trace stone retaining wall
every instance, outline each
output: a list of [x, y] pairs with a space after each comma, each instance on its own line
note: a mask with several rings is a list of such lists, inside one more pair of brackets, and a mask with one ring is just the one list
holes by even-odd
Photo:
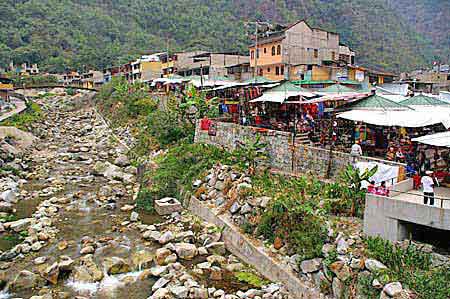
[[217, 215], [215, 210], [203, 205], [198, 199], [191, 197], [185, 204], [189, 211], [206, 221], [224, 229], [222, 235], [226, 248], [232, 253], [253, 267], [264, 276], [268, 279], [275, 282], [279, 282], [286, 286], [290, 293], [291, 298], [296, 299], [315, 299], [320, 298], [320, 291], [312, 286], [308, 285], [299, 279], [297, 275], [293, 272], [289, 266], [271, 257], [266, 252], [264, 246], [257, 246], [255, 241], [251, 240], [239, 232], [239, 229], [233, 225], [229, 219], [224, 215]]
[[[254, 140], [257, 135], [261, 136], [261, 142], [267, 143], [267, 150], [269, 158], [269, 163], [272, 168], [289, 173], [299, 174], [311, 172], [320, 177], [324, 177], [327, 171], [330, 152], [326, 149], [302, 145], [296, 145], [294, 149], [292, 145], [293, 134], [288, 132], [284, 132], [272, 130], [263, 130], [253, 127], [239, 125], [232, 123], [214, 121], [216, 128], [216, 136], [211, 136], [207, 131], [201, 130], [200, 122], [197, 122], [195, 137], [195, 143], [213, 144], [224, 147], [229, 150], [235, 149], [238, 141], [243, 141], [247, 139]], [[334, 151], [333, 155], [331, 171], [331, 176], [336, 175], [349, 164], [353, 162], [351, 154]], [[398, 166], [403, 166], [403, 164], [395, 163], [368, 157], [360, 157], [357, 161], [366, 162], [376, 162]]]

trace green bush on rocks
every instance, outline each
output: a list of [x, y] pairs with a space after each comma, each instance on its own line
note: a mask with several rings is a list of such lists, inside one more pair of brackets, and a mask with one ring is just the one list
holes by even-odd
[[141, 207], [148, 207], [153, 205], [153, 201], [165, 197], [173, 197], [178, 198], [182, 201], [179, 197], [182, 192], [189, 192], [192, 188], [192, 182], [202, 174], [203, 174], [214, 165], [220, 162], [226, 162], [229, 157], [227, 152], [217, 147], [211, 145], [193, 144], [182, 144], [178, 146], [170, 148], [166, 154], [157, 160], [157, 168], [146, 173], [145, 184], [146, 187], [145, 196], [138, 198], [138, 205]]

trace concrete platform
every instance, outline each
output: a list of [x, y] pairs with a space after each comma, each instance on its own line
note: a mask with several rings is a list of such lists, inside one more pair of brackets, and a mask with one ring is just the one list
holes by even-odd
[[[450, 209], [450, 188], [442, 187], [436, 187], [435, 190], [435, 200], [434, 207], [442, 208], [446, 209]], [[423, 204], [423, 191], [419, 190], [411, 190], [406, 193], [401, 193], [395, 196], [391, 197], [392, 199], [405, 201], [418, 204]]]
[[366, 194], [366, 199], [364, 219], [364, 231], [367, 236], [378, 236], [391, 241], [400, 241], [408, 238], [414, 225], [426, 226], [432, 229], [450, 232], [450, 188], [440, 187], [435, 188], [435, 202], [433, 206], [423, 204], [423, 191], [411, 189], [413, 185], [411, 179], [396, 184], [390, 188], [391, 197], [385, 197], [372, 194]]

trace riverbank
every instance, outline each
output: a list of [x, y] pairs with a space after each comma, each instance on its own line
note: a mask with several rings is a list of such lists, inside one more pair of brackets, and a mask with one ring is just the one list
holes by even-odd
[[125, 154], [127, 150], [112, 137], [112, 132], [86, 102], [90, 95], [84, 97], [56, 96], [40, 101], [45, 118], [31, 125], [40, 137], [23, 157], [16, 157], [15, 161], [19, 165], [17, 173], [5, 173], [0, 186], [12, 196], [3, 199], [10, 209], [4, 214], [2, 238], [13, 235], [18, 237], [15, 242], [3, 242], [0, 258], [0, 280], [3, 287], [2, 298], [149, 298], [241, 298], [248, 295], [257, 298], [283, 298], [287, 296], [281, 286], [267, 282], [254, 270], [226, 251], [222, 242], [220, 229], [184, 212], [162, 217], [152, 214], [138, 213], [135, 209], [134, 196], [138, 188], [136, 177], [137, 169], [132, 165]]

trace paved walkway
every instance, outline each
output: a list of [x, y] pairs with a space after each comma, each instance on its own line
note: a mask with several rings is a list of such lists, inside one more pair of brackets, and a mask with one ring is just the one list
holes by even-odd
[[12, 116], [21, 112], [25, 110], [26, 109], [26, 105], [24, 101], [18, 99], [12, 98], [11, 99], [11, 104], [12, 102], [15, 106], [15, 109], [12, 110], [7, 112], [0, 115], [0, 122], [5, 120]]
[[[436, 197], [434, 205], [436, 207], [442, 207], [445, 209], [450, 209], [450, 188], [441, 187], [437, 187], [436, 189], [435, 187], [435, 197]], [[411, 190], [407, 192], [409, 193], [402, 193], [396, 196], [392, 197], [393, 199], [406, 201], [415, 203], [419, 204], [423, 204], [423, 194], [422, 190]], [[442, 200], [438, 198], [443, 198], [448, 200]]]

